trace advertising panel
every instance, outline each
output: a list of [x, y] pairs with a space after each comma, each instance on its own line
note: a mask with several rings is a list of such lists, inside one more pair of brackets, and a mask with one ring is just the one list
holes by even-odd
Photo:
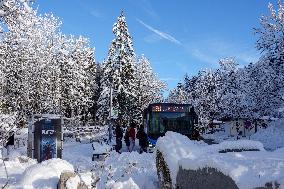
[[40, 162], [46, 160], [57, 157], [56, 152], [57, 154], [56, 147], [56, 139], [54, 127], [51, 120], [47, 118], [42, 122], [41, 129], [41, 133], [40, 152]]
[[28, 152], [28, 156], [38, 160], [36, 161], [40, 162], [53, 158], [62, 158], [62, 147], [63, 149], [62, 141], [63, 143], [62, 125], [63, 123], [61, 118], [59, 117], [53, 118], [42, 116], [38, 116], [40, 117], [35, 117], [33, 118], [34, 122], [31, 123], [29, 127]]

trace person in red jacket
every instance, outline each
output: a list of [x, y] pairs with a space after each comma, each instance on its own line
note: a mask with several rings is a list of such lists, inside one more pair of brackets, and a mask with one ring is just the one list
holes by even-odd
[[130, 142], [129, 151], [132, 152], [134, 148], [135, 144], [135, 132], [136, 134], [135, 130], [135, 126], [136, 126], [134, 122], [131, 122], [130, 127], [129, 134], [129, 138]]

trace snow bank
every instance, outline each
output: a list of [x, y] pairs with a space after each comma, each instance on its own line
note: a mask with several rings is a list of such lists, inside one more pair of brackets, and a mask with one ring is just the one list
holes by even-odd
[[43, 161], [42, 163], [33, 165], [27, 168], [23, 174], [21, 184], [25, 189], [31, 188], [52, 189], [56, 188], [60, 177], [61, 172], [65, 171], [74, 171], [73, 167], [71, 164], [64, 160], [58, 159], [51, 159], [49, 160]]
[[275, 153], [263, 151], [259, 152], [252, 152], [230, 153], [216, 153], [208, 155], [204, 154], [198, 158], [198, 161], [191, 159], [181, 159], [178, 164], [184, 169], [196, 170], [207, 167], [215, 168], [219, 171], [226, 175], [231, 177], [235, 182], [239, 188], [244, 189], [250, 189], [258, 187], [265, 186], [265, 183], [273, 181], [277, 181], [283, 188], [284, 184], [284, 164], [283, 153]]
[[156, 189], [158, 180], [156, 168], [154, 159], [155, 159], [154, 154], [144, 153], [140, 154], [136, 152], [126, 152], [120, 154], [112, 151], [109, 157], [105, 160], [103, 170], [101, 170], [101, 175], [96, 175], [101, 178], [97, 185], [97, 189], [113, 188], [117, 187], [118, 188], [127, 188], [130, 186], [129, 188], [152, 189]]
[[69, 189], [77, 189], [78, 186], [80, 182], [80, 179], [78, 175], [77, 175], [74, 177], [69, 178], [66, 182], [66, 188]]
[[113, 180], [109, 182], [106, 186], [106, 189], [139, 189], [139, 188], [135, 182], [134, 182], [132, 178], [129, 178], [129, 180], [122, 182], [117, 182], [113, 181]]
[[160, 137], [157, 142], [156, 148], [161, 152], [162, 152], [164, 158], [167, 163], [169, 170], [170, 170], [172, 183], [174, 186], [176, 183], [176, 178], [179, 167], [178, 165], [178, 161], [183, 158], [185, 158], [196, 159], [199, 155], [200, 152], [201, 154], [200, 148], [203, 146], [207, 146], [207, 144], [201, 141], [193, 141], [189, 140], [186, 136], [174, 132], [168, 131], [165, 135], [164, 137]]
[[259, 129], [257, 133], [253, 134], [251, 137], [252, 140], [257, 140], [263, 143], [265, 148], [270, 150], [274, 150], [278, 148], [284, 147], [284, 119], [280, 119], [270, 123], [266, 129]]
[[[167, 132], [165, 136], [158, 139], [157, 146], [158, 150], [161, 151], [170, 171], [172, 183], [174, 186], [176, 183], [176, 178], [179, 167], [186, 169], [195, 170], [208, 167], [215, 168], [226, 175], [230, 176], [235, 182], [240, 189], [249, 189], [264, 186], [266, 182], [277, 181], [284, 187], [284, 148], [273, 152], [268, 152], [264, 150], [262, 143], [255, 141], [248, 140], [226, 141], [219, 144], [209, 145], [202, 143], [203, 142], [190, 141], [187, 137], [177, 133], [171, 132]], [[235, 150], [260, 150], [258, 151], [231, 152], [225, 153], [218, 153], [221, 152], [233, 151]]]
[[[22, 175], [26, 168], [33, 165], [37, 163], [37, 161], [33, 159], [31, 159], [25, 156], [21, 156], [19, 157], [11, 158], [10, 157], [8, 161], [5, 161], [5, 163], [9, 177], [9, 188], [24, 188], [19, 183], [22, 177]], [[5, 168], [3, 162], [4, 161], [0, 161], [0, 189], [6, 182], [6, 175]]]

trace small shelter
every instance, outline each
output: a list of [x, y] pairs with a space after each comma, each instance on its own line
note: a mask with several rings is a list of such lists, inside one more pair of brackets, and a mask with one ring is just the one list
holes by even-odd
[[254, 120], [246, 118], [237, 118], [233, 119], [225, 120], [224, 123], [225, 127], [230, 127], [225, 129], [227, 130], [227, 131], [230, 136], [245, 137], [250, 136], [258, 131], [259, 128], [266, 128], [269, 121], [268, 119], [254, 119]]

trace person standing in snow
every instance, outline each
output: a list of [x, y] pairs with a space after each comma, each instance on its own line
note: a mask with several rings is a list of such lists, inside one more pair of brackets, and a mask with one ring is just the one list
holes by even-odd
[[122, 142], [123, 132], [121, 128], [119, 123], [116, 123], [115, 133], [116, 135], [116, 144], [115, 148], [116, 152], [119, 152], [119, 154], [122, 147]]
[[130, 147], [129, 149], [130, 145], [130, 141], [129, 136], [130, 127], [128, 127], [125, 133], [124, 138], [125, 143], [127, 147], [127, 150], [130, 151]]
[[5, 146], [7, 150], [7, 156], [11, 155], [10, 154], [10, 152], [13, 145], [14, 147], [14, 132], [13, 131], [8, 134], [10, 135], [7, 142]]
[[136, 134], [135, 129], [135, 123], [133, 122], [131, 122], [130, 127], [129, 134], [129, 138], [130, 142], [129, 151], [132, 152], [134, 148], [135, 144], [135, 132]]
[[147, 134], [145, 132], [143, 126], [140, 126], [138, 131], [137, 134], [137, 139], [139, 139], [139, 143], [140, 149], [139, 153], [147, 152], [148, 142]]

